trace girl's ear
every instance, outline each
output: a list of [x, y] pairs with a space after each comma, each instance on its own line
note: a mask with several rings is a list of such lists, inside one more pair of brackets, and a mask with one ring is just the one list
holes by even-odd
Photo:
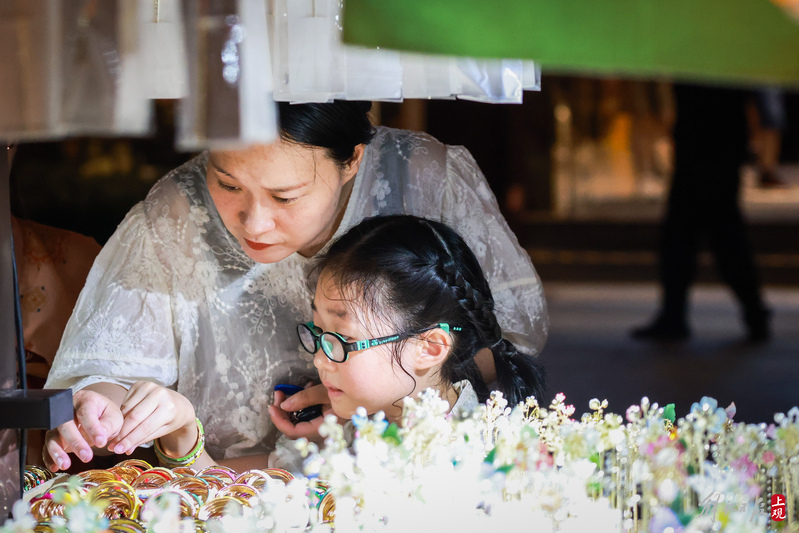
[[416, 355], [416, 368], [420, 370], [425, 369], [429, 369], [443, 364], [449, 354], [452, 347], [452, 339], [449, 334], [439, 327], [422, 334], [419, 348]]
[[366, 145], [364, 144], [359, 144], [355, 146], [353, 154], [349, 161], [346, 161], [342, 176], [343, 178], [343, 183], [346, 183], [356, 176], [363, 159]]

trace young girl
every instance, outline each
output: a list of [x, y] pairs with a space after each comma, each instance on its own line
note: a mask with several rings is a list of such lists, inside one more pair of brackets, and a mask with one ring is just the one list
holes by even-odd
[[[513, 406], [532, 394], [542, 400], [545, 373], [536, 359], [520, 352], [503, 336], [494, 312], [492, 293], [474, 254], [454, 230], [442, 223], [406, 215], [368, 218], [340, 237], [319, 260], [319, 277], [313, 302], [313, 321], [296, 326], [302, 347], [312, 354], [322, 384], [326, 387], [335, 415], [350, 420], [358, 407], [364, 407], [370, 415], [382, 410], [390, 422], [400, 422], [403, 398], [433, 387], [450, 403], [452, 415], [471, 410], [488, 398], [490, 392], [473, 358], [482, 350], [492, 351], [499, 389]], [[283, 436], [269, 458], [261, 456], [237, 468], [279, 467], [294, 470], [299, 468], [295, 451]], [[177, 432], [161, 438], [159, 450], [189, 449], [196, 433], [192, 426], [180, 437]], [[275, 404], [269, 407], [271, 417], [288, 420], [290, 415], [279, 408], [283, 394], [276, 393]], [[212, 461], [205, 455], [199, 456], [198, 467]], [[195, 443], [196, 450], [202, 449], [202, 434]]]
[[[542, 398], [544, 382], [543, 369], [536, 359], [520, 352], [503, 336], [494, 312], [494, 301], [486, 279], [475, 256], [460, 236], [445, 224], [412, 216], [400, 215], [367, 219], [351, 229], [333, 244], [319, 261], [320, 275], [313, 304], [313, 321], [297, 326], [302, 347], [312, 354], [321, 381], [327, 389], [336, 416], [349, 419], [361, 405], [371, 414], [383, 410], [389, 421], [398, 421], [402, 411], [402, 399], [433, 387], [457, 411], [475, 395], [481, 402], [486, 400], [490, 391], [475, 363], [474, 356], [483, 349], [492, 351], [499, 389], [513, 406], [531, 395]], [[272, 406], [269, 410], [273, 417], [287, 414]]]

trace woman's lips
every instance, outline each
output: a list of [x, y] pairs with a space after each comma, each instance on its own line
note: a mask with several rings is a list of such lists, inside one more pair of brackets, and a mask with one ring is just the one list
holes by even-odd
[[260, 251], [265, 249], [270, 246], [274, 246], [272, 244], [260, 243], [252, 241], [249, 240], [245, 238], [244, 240], [248, 246], [249, 247], [254, 250]]

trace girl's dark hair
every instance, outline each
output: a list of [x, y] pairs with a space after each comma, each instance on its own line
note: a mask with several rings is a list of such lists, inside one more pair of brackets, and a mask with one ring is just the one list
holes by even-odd
[[[512, 343], [504, 339], [494, 311], [494, 301], [480, 264], [466, 243], [453, 229], [442, 223], [407, 215], [367, 218], [335, 241], [319, 261], [319, 268], [332, 276], [343, 295], [356, 295], [373, 314], [383, 319], [400, 333], [420, 330], [442, 322], [462, 329], [451, 333], [454, 342], [450, 353], [440, 371], [442, 379], [450, 384], [466, 378], [470, 381], [481, 401], [488, 399], [489, 391], [473, 358], [480, 350], [487, 347], [492, 351], [499, 387], [512, 406], [533, 394], [541, 402], [544, 390], [544, 369], [534, 357], [519, 352]], [[400, 345], [395, 351], [395, 361], [399, 362]]]
[[281, 139], [285, 141], [313, 147], [320, 147], [326, 149], [327, 155], [341, 167], [350, 161], [358, 144], [368, 144], [374, 135], [375, 131], [368, 117], [368, 113], [371, 108], [371, 102], [337, 101], [328, 103], [291, 104], [283, 101], [278, 104]]

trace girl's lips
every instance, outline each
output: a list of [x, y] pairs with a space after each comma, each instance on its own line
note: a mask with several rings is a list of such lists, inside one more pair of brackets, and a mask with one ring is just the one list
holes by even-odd
[[244, 240], [249, 247], [254, 250], [261, 250], [265, 249], [270, 246], [272, 246], [271, 244], [261, 243], [251, 241], [245, 238]]
[[327, 389], [328, 395], [331, 399], [335, 397], [337, 397], [343, 394], [343, 391], [337, 388], [333, 387], [329, 385], [325, 385], [326, 389]]

